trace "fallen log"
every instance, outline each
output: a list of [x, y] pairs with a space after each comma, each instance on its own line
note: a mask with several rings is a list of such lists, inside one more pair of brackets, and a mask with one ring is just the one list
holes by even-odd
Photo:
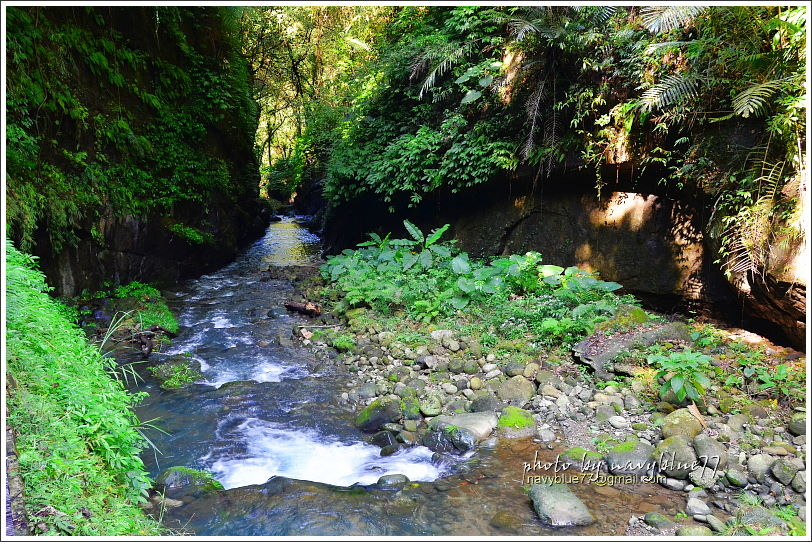
[[321, 307], [311, 302], [301, 303], [291, 301], [287, 301], [282, 305], [289, 311], [293, 311], [301, 313], [311, 317], [315, 317], [321, 315]]

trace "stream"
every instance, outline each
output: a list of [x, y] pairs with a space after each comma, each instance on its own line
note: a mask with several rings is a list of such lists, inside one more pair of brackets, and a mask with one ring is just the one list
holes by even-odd
[[[356, 410], [339, 399], [349, 375], [344, 365], [317, 355], [290, 338], [293, 327], [308, 319], [278, 310], [294, 291], [289, 280], [261, 280], [261, 271], [273, 266], [320, 264], [320, 241], [294, 217], [271, 223], [265, 235], [230, 264], [219, 271], [182, 284], [166, 293], [169, 305], [180, 321], [182, 331], [166, 350], [152, 355], [152, 362], [173, 355], [188, 355], [200, 363], [204, 379], [182, 390], [166, 391], [149, 377], [136, 389], [149, 394], [136, 410], [140, 419], [157, 425], [166, 432], [149, 431], [148, 436], [161, 453], [145, 450], [142, 457], [152, 477], [172, 465], [208, 470], [226, 489], [204, 493], [169, 491], [166, 495], [182, 504], [162, 510], [163, 525], [188, 535], [624, 535], [630, 515], [656, 511], [673, 516], [685, 504], [682, 496], [654, 484], [625, 485], [621, 487], [574, 484], [571, 489], [586, 503], [598, 521], [589, 527], [558, 529], [542, 525], [522, 488], [524, 462], [532, 462], [535, 453], [551, 462], [558, 452], [530, 439], [494, 440], [471, 457], [453, 461], [437, 459], [431, 450], [421, 446], [405, 449], [385, 458], [353, 424]], [[404, 474], [413, 482], [401, 490], [381, 489], [374, 484], [384, 474]]]

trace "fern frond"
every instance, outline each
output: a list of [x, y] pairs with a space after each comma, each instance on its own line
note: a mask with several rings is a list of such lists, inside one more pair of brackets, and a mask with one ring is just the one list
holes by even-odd
[[750, 115], [761, 116], [768, 110], [768, 100], [778, 91], [785, 80], [779, 79], [753, 84], [733, 98], [733, 104], [734, 112], [747, 119]]
[[535, 140], [542, 102], [546, 94], [546, 83], [547, 79], [543, 78], [528, 99], [526, 106], [526, 110], [530, 123], [529, 131], [521, 150], [521, 155], [523, 159], [527, 159], [535, 145]]
[[641, 104], [643, 112], [647, 112], [657, 109], [661, 109], [688, 98], [695, 97], [698, 92], [701, 81], [698, 76], [689, 72], [666, 76], [662, 81], [645, 91], [641, 99]]
[[690, 40], [688, 41], [673, 41], [657, 43], [652, 43], [647, 46], [645, 50], [645, 54], [653, 54], [664, 48], [676, 47], [680, 47], [694, 43], [697, 40]]
[[422, 99], [423, 95], [434, 87], [438, 77], [440, 77], [448, 71], [465, 57], [470, 56], [475, 44], [480, 40], [473, 40], [462, 44], [456, 43], [450, 43], [436, 49], [432, 48], [425, 51], [418, 56], [412, 64], [410, 79], [416, 78], [433, 64], [436, 64], [424, 80], [417, 98]]
[[652, 6], [643, 8], [641, 12], [644, 24], [649, 31], [653, 33], [662, 33], [673, 29], [687, 26], [696, 17], [708, 9], [707, 6]]

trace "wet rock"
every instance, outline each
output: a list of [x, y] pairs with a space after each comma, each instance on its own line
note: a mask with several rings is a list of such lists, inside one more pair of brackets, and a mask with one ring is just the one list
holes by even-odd
[[536, 433], [536, 423], [531, 413], [518, 407], [506, 406], [497, 422], [501, 434], [508, 438], [521, 438], [531, 436]]
[[679, 435], [683, 435], [691, 439], [703, 431], [702, 424], [686, 409], [679, 409], [670, 413], [663, 419], [662, 428], [662, 434], [664, 439]]
[[213, 478], [211, 474], [207, 472], [180, 466], [175, 466], [162, 471], [155, 480], [155, 485], [156, 489], [163, 488], [170, 489], [191, 488], [197, 490], [208, 491], [223, 490], [222, 484]]
[[375, 383], [368, 383], [354, 389], [349, 392], [349, 397], [352, 401], [359, 402], [357, 401], [375, 397], [378, 393], [377, 387]]
[[490, 520], [490, 525], [498, 529], [508, 530], [512, 531], [517, 529], [523, 524], [520, 518], [506, 511], [499, 511]]
[[606, 462], [611, 473], [619, 475], [643, 475], [652, 470], [655, 464], [651, 456], [655, 449], [652, 445], [637, 441], [629, 441], [617, 445], [610, 449], [606, 456]]
[[541, 484], [532, 484], [529, 495], [537, 515], [544, 524], [554, 526], [583, 526], [593, 524], [595, 519], [584, 504], [566, 485], [558, 484], [545, 485]]
[[707, 515], [711, 513], [711, 511], [707, 504], [703, 501], [697, 498], [689, 497], [686, 506], [686, 513], [691, 516], [696, 515]]
[[592, 451], [579, 447], [571, 448], [560, 455], [561, 461], [577, 468], [583, 471], [594, 471], [596, 465], [600, 465], [604, 459], [600, 453]]
[[536, 393], [536, 389], [534, 384], [522, 376], [515, 376], [499, 385], [496, 391], [499, 398], [503, 401], [509, 404], [521, 407], [528, 403]]
[[402, 474], [389, 474], [380, 477], [376, 484], [379, 488], [386, 489], [401, 489], [410, 482], [409, 478]]
[[363, 431], [371, 433], [379, 430], [385, 423], [398, 421], [402, 418], [401, 402], [397, 400], [388, 398], [381, 398], [374, 401], [359, 413], [355, 421], [355, 425]]
[[392, 445], [397, 444], [395, 436], [392, 432], [388, 431], [381, 431], [374, 434], [369, 442], [381, 448]]
[[790, 485], [792, 482], [796, 474], [800, 469], [798, 465], [793, 461], [784, 459], [779, 459], [774, 462], [770, 469], [773, 475], [780, 482], [785, 485]]
[[667, 531], [676, 527], [676, 524], [661, 513], [654, 512], [650, 512], [644, 515], [644, 522], [654, 528], [660, 531]]
[[661, 472], [667, 476], [678, 479], [683, 480], [687, 478], [690, 471], [696, 467], [696, 456], [690, 444], [691, 441], [685, 436], [680, 435], [669, 438], [659, 443], [654, 452], [653, 457], [658, 463]]
[[493, 431], [497, 427], [498, 419], [494, 412], [478, 412], [476, 413], [464, 413], [452, 415], [444, 415], [436, 417], [430, 421], [429, 426], [431, 430], [441, 429], [445, 427], [455, 427], [467, 431], [473, 435], [475, 444], [485, 440]]
[[156, 364], [150, 367], [150, 372], [159, 383], [160, 387], [167, 390], [178, 389], [185, 387], [194, 382], [203, 378], [200, 362], [186, 355], [175, 355], [164, 361]]
[[680, 536], [706, 537], [714, 535], [710, 528], [703, 526], [686, 526], [678, 528], [675, 535]]

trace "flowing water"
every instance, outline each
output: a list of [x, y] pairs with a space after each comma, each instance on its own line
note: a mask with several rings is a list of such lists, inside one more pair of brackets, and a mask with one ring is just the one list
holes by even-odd
[[[226, 490], [200, 494], [181, 491], [167, 495], [184, 503], [164, 510], [163, 521], [169, 527], [200, 535], [455, 535], [624, 534], [629, 514], [656, 510], [674, 515], [683, 503], [682, 497], [653, 484], [616, 487], [577, 485], [572, 488], [588, 505], [598, 520], [594, 526], [563, 531], [541, 526], [522, 487], [524, 462], [532, 461], [536, 452], [551, 461], [555, 453], [530, 440], [495, 442], [471, 458], [454, 462], [438, 460], [423, 446], [406, 449], [385, 458], [352, 423], [356, 411], [339, 400], [348, 376], [343, 364], [319, 357], [289, 339], [293, 328], [307, 319], [277, 310], [294, 293], [291, 283], [283, 280], [260, 280], [267, 266], [319, 264], [319, 240], [291, 217], [270, 225], [265, 236], [224, 269], [187, 282], [168, 296], [170, 306], [183, 327], [169, 349], [152, 356], [155, 361], [174, 355], [188, 355], [200, 363], [204, 379], [181, 391], [165, 391], [148, 378], [139, 389], [149, 394], [137, 411], [141, 420], [154, 420], [167, 434], [152, 431], [149, 436], [161, 453], [144, 452], [144, 461], [153, 476], [171, 465], [210, 470]], [[399, 491], [378, 489], [373, 485], [381, 475], [404, 474], [414, 483]]]

